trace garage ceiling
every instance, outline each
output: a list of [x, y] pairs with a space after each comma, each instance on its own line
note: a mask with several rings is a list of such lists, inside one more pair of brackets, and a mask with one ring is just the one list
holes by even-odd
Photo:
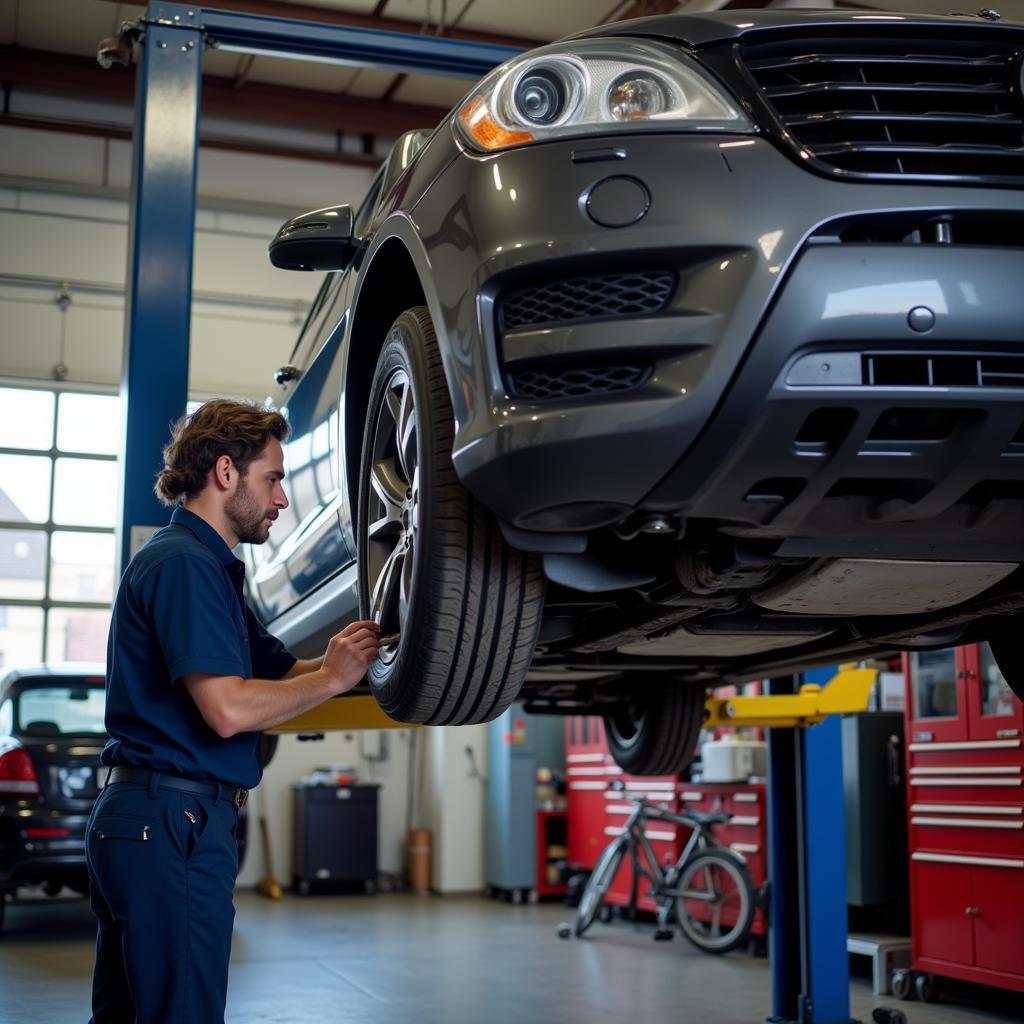
[[[204, 112], [277, 125], [290, 124], [338, 134], [339, 144], [334, 153], [319, 146], [302, 156], [346, 162], [375, 161], [380, 148], [370, 136], [393, 137], [408, 128], [435, 125], [466, 91], [469, 83], [462, 79], [417, 75], [211, 50], [204, 55]], [[105, 0], [0, 0], [0, 57], [6, 89], [56, 97], [52, 117], [29, 116], [8, 96], [0, 122], [126, 137], [126, 111], [133, 94], [133, 71], [117, 68], [105, 72], [94, 62], [98, 41], [145, 14], [145, 4]], [[522, 0], [510, 4], [505, 0], [206, 0], [203, 6], [415, 34], [431, 34], [527, 48], [606, 21], [675, 9], [677, 0]], [[111, 106], [108, 117], [83, 121], [72, 109], [70, 99], [100, 98]], [[253, 128], [251, 149], [275, 152], [273, 133]], [[218, 144], [208, 132], [203, 144]]]
[[[374, 162], [378, 149], [371, 136], [390, 138], [411, 127], [425, 127], [437, 123], [468, 89], [466, 80], [423, 75], [411, 75], [278, 58], [208, 51], [203, 59], [205, 113], [280, 126], [292, 125], [338, 135], [337, 151], [325, 146], [292, 154], [322, 160]], [[126, 137], [127, 108], [133, 96], [133, 71], [121, 68], [104, 71], [94, 62], [97, 42], [143, 14], [146, 5], [108, 0], [0, 0], [0, 62], [6, 93], [1, 121]], [[950, 0], [676, 0], [455, 0], [205, 0], [202, 6], [385, 30], [445, 36], [528, 48], [607, 21], [679, 10], [698, 11], [774, 6], [828, 6], [944, 12], [959, 5]], [[11, 99], [10, 89], [63, 98], [51, 118], [27, 117]], [[85, 123], [72, 112], [68, 99], [99, 98], [111, 105], [108, 118]], [[273, 133], [253, 127], [251, 149], [273, 152]], [[999, 0], [995, 4], [1007, 17], [1024, 18], [1024, 0]], [[217, 144], [215, 139], [204, 134], [204, 144]]]

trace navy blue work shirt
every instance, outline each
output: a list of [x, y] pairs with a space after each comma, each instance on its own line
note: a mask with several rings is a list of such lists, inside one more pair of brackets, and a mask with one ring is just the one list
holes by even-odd
[[246, 678], [281, 679], [297, 660], [281, 643], [266, 632], [243, 600], [245, 568], [213, 527], [190, 510], [175, 509], [169, 525], [156, 533], [131, 561], [120, 582], [111, 620], [107, 657], [106, 727], [111, 736], [100, 758], [104, 765], [129, 765], [252, 788], [262, 776], [258, 732], [240, 733], [225, 740], [206, 723], [186, 688], [182, 677], [195, 672]]

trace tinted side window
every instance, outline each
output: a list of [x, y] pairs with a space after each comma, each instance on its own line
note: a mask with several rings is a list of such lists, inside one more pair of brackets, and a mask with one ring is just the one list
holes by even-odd
[[296, 365], [304, 369], [310, 355], [310, 341], [317, 336], [317, 330], [325, 311], [330, 305], [328, 299], [340, 279], [340, 273], [329, 273], [323, 282], [313, 302], [288, 361], [292, 365]]
[[383, 167], [377, 174], [373, 180], [366, 195], [357, 210], [354, 219], [354, 233], [356, 237], [364, 237], [369, 229], [376, 206], [381, 194], [382, 183], [384, 179], [385, 170]]

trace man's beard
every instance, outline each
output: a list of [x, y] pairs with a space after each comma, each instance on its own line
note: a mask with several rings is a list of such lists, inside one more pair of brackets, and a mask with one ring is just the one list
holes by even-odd
[[267, 517], [276, 518], [273, 512], [262, 508], [246, 484], [244, 476], [242, 477], [234, 494], [225, 505], [225, 512], [240, 543], [263, 544], [269, 537], [269, 526], [263, 522]]

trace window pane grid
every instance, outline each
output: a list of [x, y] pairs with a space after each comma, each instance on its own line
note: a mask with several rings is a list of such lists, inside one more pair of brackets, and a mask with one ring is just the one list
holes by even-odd
[[[114, 454], [119, 398], [89, 391], [3, 387], [4, 404], [26, 410], [18, 429], [0, 433], [0, 542], [0, 668], [37, 661], [104, 661], [114, 579], [114, 488], [118, 456]], [[89, 500], [77, 501], [78, 494], [91, 496]]]

